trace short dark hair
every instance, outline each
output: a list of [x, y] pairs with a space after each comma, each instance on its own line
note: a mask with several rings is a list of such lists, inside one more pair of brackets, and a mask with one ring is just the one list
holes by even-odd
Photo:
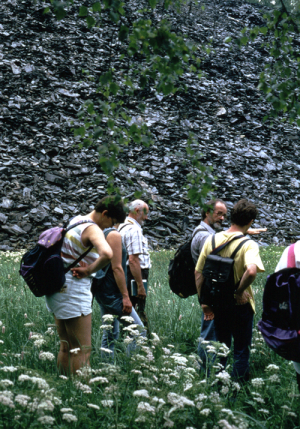
[[251, 202], [245, 199], [240, 199], [233, 207], [231, 213], [231, 223], [235, 224], [239, 226], [244, 226], [250, 223], [251, 220], [255, 220], [255, 219], [257, 215], [258, 211], [254, 203]]
[[221, 203], [225, 205], [226, 209], [227, 207], [227, 206], [225, 202], [221, 199], [210, 199], [205, 205], [201, 212], [201, 217], [203, 221], [206, 217], [206, 213], [209, 212], [214, 211], [215, 207], [217, 203]]
[[95, 206], [95, 211], [99, 213], [101, 213], [106, 210], [107, 210], [107, 216], [112, 218], [118, 222], [116, 223], [123, 223], [126, 217], [126, 212], [124, 204], [122, 200], [119, 196], [107, 196], [99, 200]]

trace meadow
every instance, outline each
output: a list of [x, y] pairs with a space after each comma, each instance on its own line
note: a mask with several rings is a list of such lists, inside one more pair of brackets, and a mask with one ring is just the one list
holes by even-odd
[[300, 397], [292, 364], [280, 358], [267, 347], [256, 327], [262, 311], [262, 297], [263, 287], [267, 274], [273, 272], [283, 249], [275, 246], [260, 249], [266, 272], [258, 275], [254, 285], [257, 311], [251, 351], [251, 380], [243, 386], [230, 378], [232, 361], [230, 353], [224, 346], [217, 343], [211, 347], [211, 352], [229, 353], [228, 368], [219, 373], [218, 358], [214, 363], [210, 376], [199, 372], [199, 365], [196, 353], [200, 328], [200, 309], [196, 296], [181, 300], [169, 290], [167, 276], [167, 267], [172, 252], [165, 251], [153, 252], [147, 309], [149, 320], [148, 339], [139, 340], [139, 348], [130, 356], [126, 356], [126, 345], [129, 340], [125, 331], [118, 341], [113, 362], [104, 362], [101, 356], [101, 341], [102, 333], [100, 313], [96, 301], [93, 306], [93, 318], [91, 370], [84, 369], [75, 377], [60, 376], [55, 368], [59, 342], [51, 314], [47, 312], [43, 298], [35, 298], [18, 274], [21, 253], [0, 253], [0, 428], [41, 428], [45, 427], [64, 428], [142, 428], [215, 429], [278, 428], [283, 429], [300, 428], [299, 410]]

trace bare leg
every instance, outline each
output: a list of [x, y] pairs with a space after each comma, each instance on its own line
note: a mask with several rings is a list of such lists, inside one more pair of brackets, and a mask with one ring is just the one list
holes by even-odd
[[[58, 370], [63, 374], [70, 373], [75, 374], [78, 369], [85, 365], [89, 365], [89, 361], [91, 352], [91, 313], [90, 315], [64, 320], [55, 319], [60, 340], [60, 348], [57, 361]], [[70, 353], [70, 350], [78, 348], [81, 349], [76, 353]]]

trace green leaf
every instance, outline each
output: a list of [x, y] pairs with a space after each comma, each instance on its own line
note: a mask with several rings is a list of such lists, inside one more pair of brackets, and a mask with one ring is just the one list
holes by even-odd
[[88, 10], [86, 6], [81, 6], [79, 10], [79, 16], [83, 17], [88, 15]]
[[92, 27], [95, 26], [96, 22], [94, 18], [92, 16], [88, 16], [86, 19], [87, 24], [90, 29]]
[[93, 12], [101, 12], [101, 6], [100, 2], [97, 2], [93, 4], [92, 7]]
[[75, 129], [74, 134], [76, 136], [81, 136], [83, 138], [85, 135], [85, 127], [82, 127]]

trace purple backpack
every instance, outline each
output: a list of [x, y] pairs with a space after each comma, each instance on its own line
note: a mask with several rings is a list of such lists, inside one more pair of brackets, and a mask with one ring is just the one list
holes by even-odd
[[35, 247], [24, 254], [22, 258], [19, 272], [35, 296], [39, 297], [52, 294], [58, 292], [66, 282], [65, 275], [70, 269], [74, 267], [89, 253], [93, 246], [91, 246], [77, 259], [66, 268], [61, 257], [61, 249], [65, 234], [71, 229], [84, 223], [95, 223], [90, 220], [82, 220], [66, 228], [56, 227], [51, 228], [45, 231], [40, 235], [38, 243]]
[[283, 269], [268, 276], [265, 286], [263, 297], [263, 311], [262, 318], [258, 323], [258, 328], [262, 334], [267, 345], [276, 353], [285, 359], [300, 362], [300, 269], [295, 267], [294, 245], [289, 247], [288, 258], [288, 268]]

